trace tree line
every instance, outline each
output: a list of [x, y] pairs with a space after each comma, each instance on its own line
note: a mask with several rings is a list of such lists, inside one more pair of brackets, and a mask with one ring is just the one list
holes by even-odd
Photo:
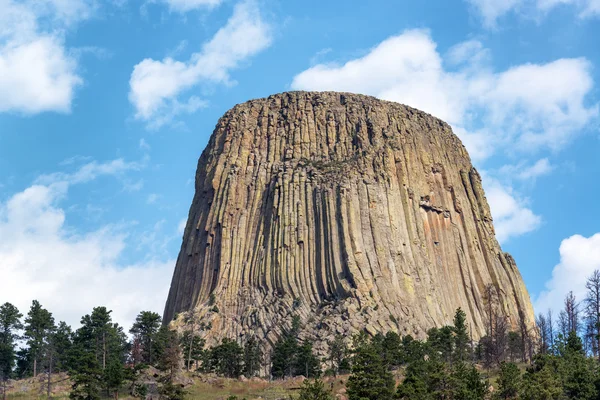
[[[550, 312], [538, 315], [536, 330], [526, 326], [523, 316], [517, 326], [511, 325], [492, 286], [485, 287], [486, 334], [476, 342], [472, 339], [465, 312], [457, 308], [452, 325], [430, 328], [424, 341], [394, 332], [380, 333], [372, 337], [363, 332], [351, 338], [335, 335], [329, 342], [327, 355], [317, 356], [310, 341], [303, 339], [301, 319], [296, 315], [284, 326], [277, 342], [267, 345], [251, 335], [236, 340], [227, 338], [209, 347], [201, 336], [210, 328], [192, 310], [182, 316], [183, 326], [177, 331], [169, 330], [156, 312], [141, 311], [127, 331], [112, 320], [111, 311], [104, 307], [97, 307], [82, 317], [80, 327], [74, 330], [63, 321], [56, 323], [52, 314], [35, 300], [25, 316], [9, 302], [0, 306], [0, 378], [5, 399], [7, 380], [42, 376], [49, 399], [57, 372], [67, 373], [72, 386], [69, 398], [90, 400], [117, 396], [124, 391], [144, 399], [148, 390], [143, 378], [144, 371], [151, 366], [160, 370], [157, 389], [162, 399], [183, 399], [185, 391], [175, 378], [181, 369], [233, 378], [258, 376], [274, 379], [302, 376], [307, 378], [299, 393], [299, 400], [334, 398], [321, 379], [325, 375], [349, 374], [346, 389], [349, 400], [434, 399], [476, 400], [481, 399], [600, 399], [600, 272], [596, 271], [587, 280], [587, 294], [580, 303], [570, 292], [557, 318]], [[490, 377], [494, 380], [494, 391], [490, 390]]]

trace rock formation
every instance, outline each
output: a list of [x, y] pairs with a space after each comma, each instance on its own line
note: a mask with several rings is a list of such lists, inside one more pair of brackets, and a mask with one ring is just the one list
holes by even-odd
[[304, 328], [303, 335], [321, 344], [336, 333], [350, 335], [362, 330], [372, 333], [391, 330], [419, 336], [432, 327], [451, 323], [455, 310], [461, 306], [467, 314], [474, 339], [485, 335], [486, 309], [484, 290], [490, 283], [497, 293], [497, 306], [515, 329], [521, 322], [531, 329], [535, 319], [528, 294], [513, 258], [502, 251], [494, 235], [493, 222], [478, 173], [472, 166], [467, 151], [446, 123], [425, 113], [403, 105], [356, 94], [325, 92], [290, 92], [251, 101], [235, 106], [220, 119], [198, 163], [195, 191], [164, 314], [165, 322], [192, 308], [207, 325], [206, 338], [237, 337], [251, 332], [273, 344], [295, 314], [301, 317]]

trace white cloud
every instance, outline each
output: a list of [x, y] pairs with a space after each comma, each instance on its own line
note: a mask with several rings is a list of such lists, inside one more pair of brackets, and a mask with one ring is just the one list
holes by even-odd
[[579, 235], [574, 235], [562, 241], [559, 249], [560, 255], [560, 263], [554, 267], [550, 280], [546, 282], [545, 288], [535, 300], [534, 305], [537, 312], [544, 312], [548, 309], [558, 310], [562, 308], [565, 295], [571, 290], [580, 301], [584, 299], [586, 290], [585, 285], [586, 279], [591, 275], [593, 271], [600, 268], [600, 233], [597, 233], [590, 237], [586, 237]]
[[223, 0], [157, 0], [168, 5], [171, 11], [182, 12], [187, 12], [195, 9], [208, 8], [212, 8], [217, 6], [221, 4]]
[[90, 17], [94, 9], [93, 4], [88, 1], [78, 0], [26, 0], [22, 1], [0, 0], [0, 75], [0, 112], [15, 112], [31, 114], [47, 111], [69, 112], [77, 88], [83, 81], [78, 72], [77, 60], [64, 46], [64, 32], [77, 22]]
[[155, 204], [159, 197], [157, 194], [153, 193], [152, 193], [148, 195], [147, 200], [147, 204]]
[[483, 173], [483, 184], [487, 200], [488, 200], [494, 221], [494, 226], [497, 240], [501, 243], [505, 243], [509, 238], [519, 236], [532, 231], [538, 228], [542, 221], [541, 217], [537, 215], [528, 207], [527, 200], [519, 197], [510, 186], [503, 185], [497, 180]]
[[121, 158], [102, 163], [95, 161], [90, 162], [83, 165], [73, 173], [66, 173], [60, 172], [49, 174], [39, 176], [35, 183], [46, 185], [50, 185], [59, 182], [63, 182], [70, 185], [73, 184], [85, 183], [93, 180], [100, 176], [108, 175], [117, 176], [121, 176], [126, 172], [134, 170], [139, 170], [143, 168], [147, 160], [141, 162], [128, 162]]
[[498, 19], [512, 12], [537, 17], [542, 16], [554, 8], [561, 5], [566, 5], [573, 6], [580, 17], [583, 18], [591, 17], [600, 15], [600, 0], [467, 0], [481, 17], [485, 26], [489, 28], [496, 27]]
[[167, 57], [161, 61], [148, 58], [137, 64], [131, 74], [129, 99], [136, 109], [136, 118], [146, 121], [150, 127], [157, 128], [169, 122], [178, 114], [193, 112], [207, 104], [194, 95], [185, 100], [178, 99], [186, 91], [197, 85], [210, 83], [233, 84], [229, 75], [231, 70], [237, 68], [247, 59], [268, 47], [272, 40], [270, 26], [262, 20], [257, 4], [252, 1], [242, 1], [235, 6], [233, 14], [224, 27], [219, 30], [210, 41], [204, 43], [200, 52], [194, 53], [188, 61], [184, 62]]
[[[545, 64], [528, 64], [516, 66], [501, 72], [494, 72], [488, 64], [489, 53], [478, 41], [470, 41], [454, 46], [443, 60], [427, 30], [411, 30], [384, 40], [364, 56], [341, 64], [318, 64], [296, 75], [291, 85], [294, 89], [347, 91], [372, 95], [383, 99], [401, 102], [430, 113], [450, 123], [464, 142], [472, 157], [480, 161], [488, 157], [503, 146], [517, 147], [520, 151], [534, 151], [543, 148], [557, 149], [564, 145], [599, 113], [598, 105], [586, 106], [586, 97], [593, 89], [590, 63], [585, 59], [561, 59]], [[448, 70], [447, 65], [456, 67]]]
[[[94, 306], [104, 305], [113, 310], [113, 319], [128, 327], [139, 310], [146, 309], [162, 312], [175, 260], [150, 259], [141, 263], [129, 264], [120, 261], [122, 255], [127, 252], [127, 233], [117, 226], [106, 225], [90, 232], [78, 232], [67, 223], [66, 210], [59, 205], [68, 195], [69, 187], [74, 184], [88, 182], [87, 179], [74, 178], [70, 181], [58, 180], [44, 184], [37, 183], [14, 195], [0, 205], [0, 264], [3, 270], [3, 277], [0, 281], [1, 302], [9, 301], [19, 307], [22, 312], [26, 312], [32, 300], [37, 299], [54, 314], [56, 318], [77, 326], [81, 316], [91, 311]], [[70, 177], [94, 177], [100, 175], [87, 173], [72, 173]], [[97, 167], [106, 173], [111, 167], [104, 169]]]
[[185, 219], [180, 220], [179, 224], [178, 222], [177, 232], [181, 235], [184, 233], [187, 221], [187, 219], [183, 218]]
[[521, 162], [516, 165], [507, 165], [500, 168], [500, 173], [509, 178], [515, 177], [516, 178], [523, 181], [533, 181], [539, 177], [550, 173], [554, 169], [547, 157], [537, 160], [533, 165], [528, 165], [524, 162]]
[[145, 151], [149, 151], [151, 148], [151, 147], [144, 138], [141, 138], [139, 142], [139, 148]]

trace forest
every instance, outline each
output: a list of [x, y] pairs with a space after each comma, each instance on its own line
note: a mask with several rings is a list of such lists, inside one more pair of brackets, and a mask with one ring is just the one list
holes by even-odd
[[[434, 399], [598, 399], [600, 394], [600, 272], [596, 271], [587, 279], [587, 295], [579, 301], [571, 292], [566, 296], [563, 309], [555, 316], [550, 312], [538, 315], [536, 331], [509, 326], [492, 287], [486, 287], [487, 335], [476, 342], [471, 338], [466, 313], [457, 308], [451, 325], [429, 329], [424, 340], [390, 331], [371, 336], [364, 333], [348, 338], [337, 335], [330, 340], [327, 355], [316, 355], [310, 341], [300, 339], [301, 319], [295, 315], [267, 355], [264, 350], [267, 346], [254, 336], [227, 338], [212, 346], [206, 346], [202, 332], [209, 328], [191, 312], [183, 316], [186, 328], [175, 331], [163, 322], [159, 314], [151, 311], [140, 311], [129, 330], [112, 321], [111, 310], [100, 306], [81, 318], [80, 325], [75, 331], [64, 322], [56, 322], [51, 312], [34, 300], [25, 315], [8, 301], [0, 307], [0, 375], [3, 398], [8, 398], [6, 388], [11, 380], [43, 376], [47, 398], [52, 398], [52, 387], [62, 372], [68, 376], [71, 399], [117, 398], [123, 391], [134, 397], [146, 398], [153, 389], [160, 399], [185, 399], [187, 390], [178, 378], [182, 373], [211, 374], [232, 379], [260, 377], [271, 381], [301, 376], [306, 378], [295, 399], [335, 399], [326, 382], [329, 377], [346, 376], [346, 395], [349, 400]], [[149, 388], [140, 378], [147, 368], [157, 368], [156, 388]]]

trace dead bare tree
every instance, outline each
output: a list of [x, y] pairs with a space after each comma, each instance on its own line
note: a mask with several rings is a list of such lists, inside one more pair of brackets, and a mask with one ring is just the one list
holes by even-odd
[[586, 287], [587, 291], [585, 301], [585, 314], [587, 329], [587, 335], [591, 342], [592, 353], [600, 358], [600, 270], [595, 270], [586, 282]]

